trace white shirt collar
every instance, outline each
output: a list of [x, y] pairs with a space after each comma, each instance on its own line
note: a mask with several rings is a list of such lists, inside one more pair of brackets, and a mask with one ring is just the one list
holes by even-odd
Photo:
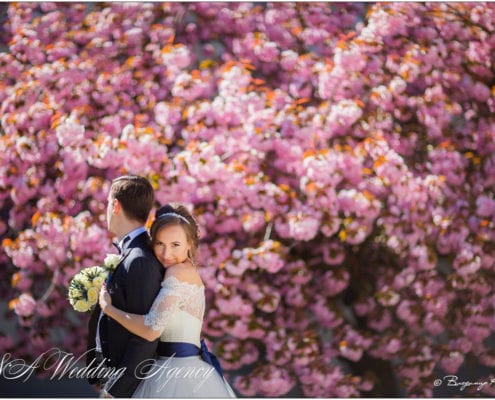
[[143, 233], [147, 231], [146, 230], [144, 226], [137, 228], [130, 232], [125, 235], [124, 236], [119, 242], [118, 244], [120, 248], [122, 248], [125, 241], [128, 241], [125, 239], [129, 238], [129, 242], [131, 241], [138, 236]]

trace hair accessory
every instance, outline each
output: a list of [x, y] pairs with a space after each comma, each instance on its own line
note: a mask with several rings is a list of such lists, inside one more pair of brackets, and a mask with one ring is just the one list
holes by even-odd
[[162, 214], [157, 217], [158, 219], [162, 219], [164, 217], [172, 216], [178, 218], [182, 220], [188, 224], [190, 224], [190, 222], [183, 216], [177, 213], [173, 212], [170, 212]]

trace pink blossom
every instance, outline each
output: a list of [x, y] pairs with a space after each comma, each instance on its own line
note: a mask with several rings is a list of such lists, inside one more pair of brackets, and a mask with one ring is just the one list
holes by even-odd
[[289, 215], [288, 219], [289, 231], [290, 236], [297, 240], [309, 240], [313, 239], [316, 235], [319, 227], [320, 221], [318, 216], [309, 215], [305, 215], [301, 213], [298, 213], [294, 215]]
[[253, 306], [247, 302], [239, 296], [234, 296], [230, 299], [216, 298], [216, 304], [219, 309], [223, 312], [228, 314], [232, 314], [240, 316], [249, 316], [253, 311]]
[[17, 315], [24, 317], [28, 317], [32, 315], [34, 311], [36, 306], [36, 302], [31, 295], [24, 293], [19, 296], [14, 306], [14, 310]]
[[327, 305], [323, 297], [318, 297], [318, 300], [310, 307], [312, 311], [322, 326], [332, 329], [340, 325], [343, 321], [341, 317], [333, 310]]
[[374, 300], [371, 298], [367, 298], [362, 300], [354, 302], [354, 307], [355, 311], [358, 316], [363, 316], [369, 313], [374, 309], [376, 305]]
[[399, 304], [397, 308], [397, 313], [398, 317], [409, 324], [413, 324], [417, 322], [419, 318], [417, 314], [414, 313], [411, 302], [407, 300], [402, 300]]
[[243, 395], [248, 397], [250, 396], [254, 396], [257, 392], [258, 385], [256, 381], [250, 377], [242, 376], [237, 376], [234, 381], [234, 385], [237, 390]]
[[279, 51], [275, 42], [266, 42], [259, 46], [254, 45], [254, 54], [259, 57], [260, 60], [266, 62], [270, 62], [275, 61], [279, 54]]
[[[494, 10], [487, 4], [400, 3], [360, 4], [233, 3], [110, 4], [100, 6], [12, 3], [7, 6], [2, 31], [8, 51], [0, 54], [0, 153], [0, 199], [2, 203], [3, 265], [8, 299], [26, 295], [39, 300], [30, 319], [15, 314], [16, 357], [33, 357], [47, 348], [62, 344], [75, 353], [84, 351], [84, 341], [69, 339], [80, 336], [81, 324], [66, 325], [61, 319], [67, 307], [65, 295], [69, 279], [84, 266], [98, 263], [111, 246], [105, 220], [107, 192], [113, 177], [132, 172], [148, 177], [156, 189], [155, 206], [172, 201], [184, 202], [198, 219], [201, 241], [198, 264], [208, 290], [204, 332], [216, 347], [227, 371], [249, 366], [250, 375], [234, 381], [241, 394], [283, 396], [296, 385], [306, 397], [360, 397], [370, 388], [369, 368], [362, 368], [363, 376], [348, 374], [350, 364], [369, 355], [393, 364], [398, 391], [409, 396], [430, 397], [434, 367], [454, 372], [465, 357], [492, 367], [494, 360], [488, 337], [493, 330], [493, 270], [495, 156], [491, 57]], [[50, 334], [50, 326], [62, 326], [60, 338]]]
[[294, 307], [302, 307], [306, 306], [307, 303], [307, 299], [305, 298], [303, 290], [302, 290], [301, 286], [296, 285], [296, 286], [291, 287], [286, 289], [285, 296], [285, 301], [290, 305]]
[[294, 69], [297, 64], [297, 62], [298, 54], [295, 52], [291, 50], [285, 50], [281, 52], [281, 59], [280, 64], [283, 69], [289, 71]]
[[472, 249], [464, 248], [456, 257], [454, 261], [454, 267], [458, 272], [460, 274], [464, 276], [475, 273], [480, 268], [481, 264], [480, 257], [473, 252]]
[[495, 200], [491, 198], [485, 196], [481, 196], [476, 199], [477, 213], [479, 215], [482, 217], [489, 217], [495, 214]]
[[370, 315], [368, 323], [369, 326], [379, 332], [383, 332], [391, 326], [393, 320], [392, 317], [392, 313], [388, 310], [383, 310], [377, 315], [374, 313]]
[[391, 353], [392, 354], [396, 353], [400, 348], [401, 344], [400, 340], [396, 339], [391, 339], [388, 343], [386, 347], [387, 352]]
[[290, 391], [295, 384], [294, 380], [285, 369], [275, 367], [275, 366], [264, 367], [262, 372], [260, 371], [258, 383], [258, 389], [261, 395], [268, 396], [266, 397], [280, 396]]
[[350, 277], [348, 272], [344, 269], [329, 270], [324, 273], [322, 277], [321, 283], [324, 288], [325, 292], [328, 296], [334, 296], [346, 289], [349, 284]]
[[441, 362], [440, 363], [441, 368], [447, 373], [450, 374], [455, 374], [464, 361], [464, 355], [456, 351], [451, 351], [446, 357], [442, 358]]
[[362, 116], [362, 109], [353, 101], [347, 100], [343, 100], [339, 102], [339, 103], [332, 107], [328, 120], [330, 124], [330, 127], [334, 129], [338, 132], [343, 132], [343, 129], [350, 127], [354, 123]]

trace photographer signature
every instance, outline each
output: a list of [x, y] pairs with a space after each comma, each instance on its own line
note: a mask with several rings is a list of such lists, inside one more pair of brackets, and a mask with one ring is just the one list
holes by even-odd
[[490, 380], [470, 382], [472, 381], [464, 381], [460, 380], [458, 376], [454, 375], [446, 375], [441, 379], [437, 379], [433, 382], [435, 387], [439, 387], [444, 384], [451, 387], [459, 387], [459, 390], [462, 391], [469, 387], [476, 387], [476, 390], [479, 391], [483, 389], [483, 387], [488, 386], [495, 384], [495, 377]]

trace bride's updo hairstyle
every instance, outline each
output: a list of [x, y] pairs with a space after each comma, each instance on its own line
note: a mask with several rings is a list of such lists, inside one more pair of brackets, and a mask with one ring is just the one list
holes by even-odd
[[184, 229], [187, 238], [191, 246], [191, 254], [187, 254], [192, 262], [195, 263], [195, 259], [198, 246], [199, 236], [199, 231], [197, 223], [185, 206], [174, 203], [170, 203], [158, 209], [155, 215], [155, 218], [150, 228], [151, 246], [154, 247], [159, 232], [163, 227], [173, 225], [179, 225]]

